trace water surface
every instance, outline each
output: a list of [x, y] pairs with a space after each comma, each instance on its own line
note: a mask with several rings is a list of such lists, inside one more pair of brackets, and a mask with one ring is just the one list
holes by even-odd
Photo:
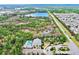
[[31, 13], [33, 14], [24, 15], [27, 16], [38, 17], [48, 17], [48, 13]]

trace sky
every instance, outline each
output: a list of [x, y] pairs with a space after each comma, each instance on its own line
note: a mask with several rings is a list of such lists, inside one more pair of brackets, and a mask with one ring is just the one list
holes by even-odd
[[0, 0], [0, 4], [50, 4], [48, 3], [53, 4], [72, 4], [76, 3], [79, 4], [79, 1], [77, 0]]

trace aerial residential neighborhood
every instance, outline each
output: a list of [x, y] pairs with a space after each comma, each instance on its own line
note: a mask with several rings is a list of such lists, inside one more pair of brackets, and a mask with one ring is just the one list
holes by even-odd
[[[79, 14], [73, 13], [60, 13], [55, 15], [64, 22], [70, 29], [72, 31], [76, 34], [79, 33], [79, 16], [78, 18]], [[75, 20], [76, 20], [76, 21], [75, 22]]]
[[79, 55], [79, 5], [77, 6], [58, 5], [50, 4], [51, 5], [47, 4], [43, 5], [44, 4], [38, 5], [40, 4], [25, 4], [23, 5], [19, 4], [15, 4], [13, 5], [0, 5], [0, 55]]

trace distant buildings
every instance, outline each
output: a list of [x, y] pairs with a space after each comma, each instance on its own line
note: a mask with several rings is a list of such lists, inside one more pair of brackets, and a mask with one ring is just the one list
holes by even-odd
[[9, 10], [2, 10], [4, 11], [0, 11], [0, 16], [7, 15], [7, 16], [10, 15], [15, 14], [15, 11]]
[[79, 33], [79, 14], [73, 13], [55, 13], [56, 16], [67, 25], [70, 29], [70, 30], [76, 34]]

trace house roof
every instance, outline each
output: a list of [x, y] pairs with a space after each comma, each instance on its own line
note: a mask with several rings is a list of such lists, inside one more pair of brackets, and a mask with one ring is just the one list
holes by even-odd
[[41, 45], [42, 43], [41, 44], [41, 39], [37, 38], [33, 40], [33, 45]]

